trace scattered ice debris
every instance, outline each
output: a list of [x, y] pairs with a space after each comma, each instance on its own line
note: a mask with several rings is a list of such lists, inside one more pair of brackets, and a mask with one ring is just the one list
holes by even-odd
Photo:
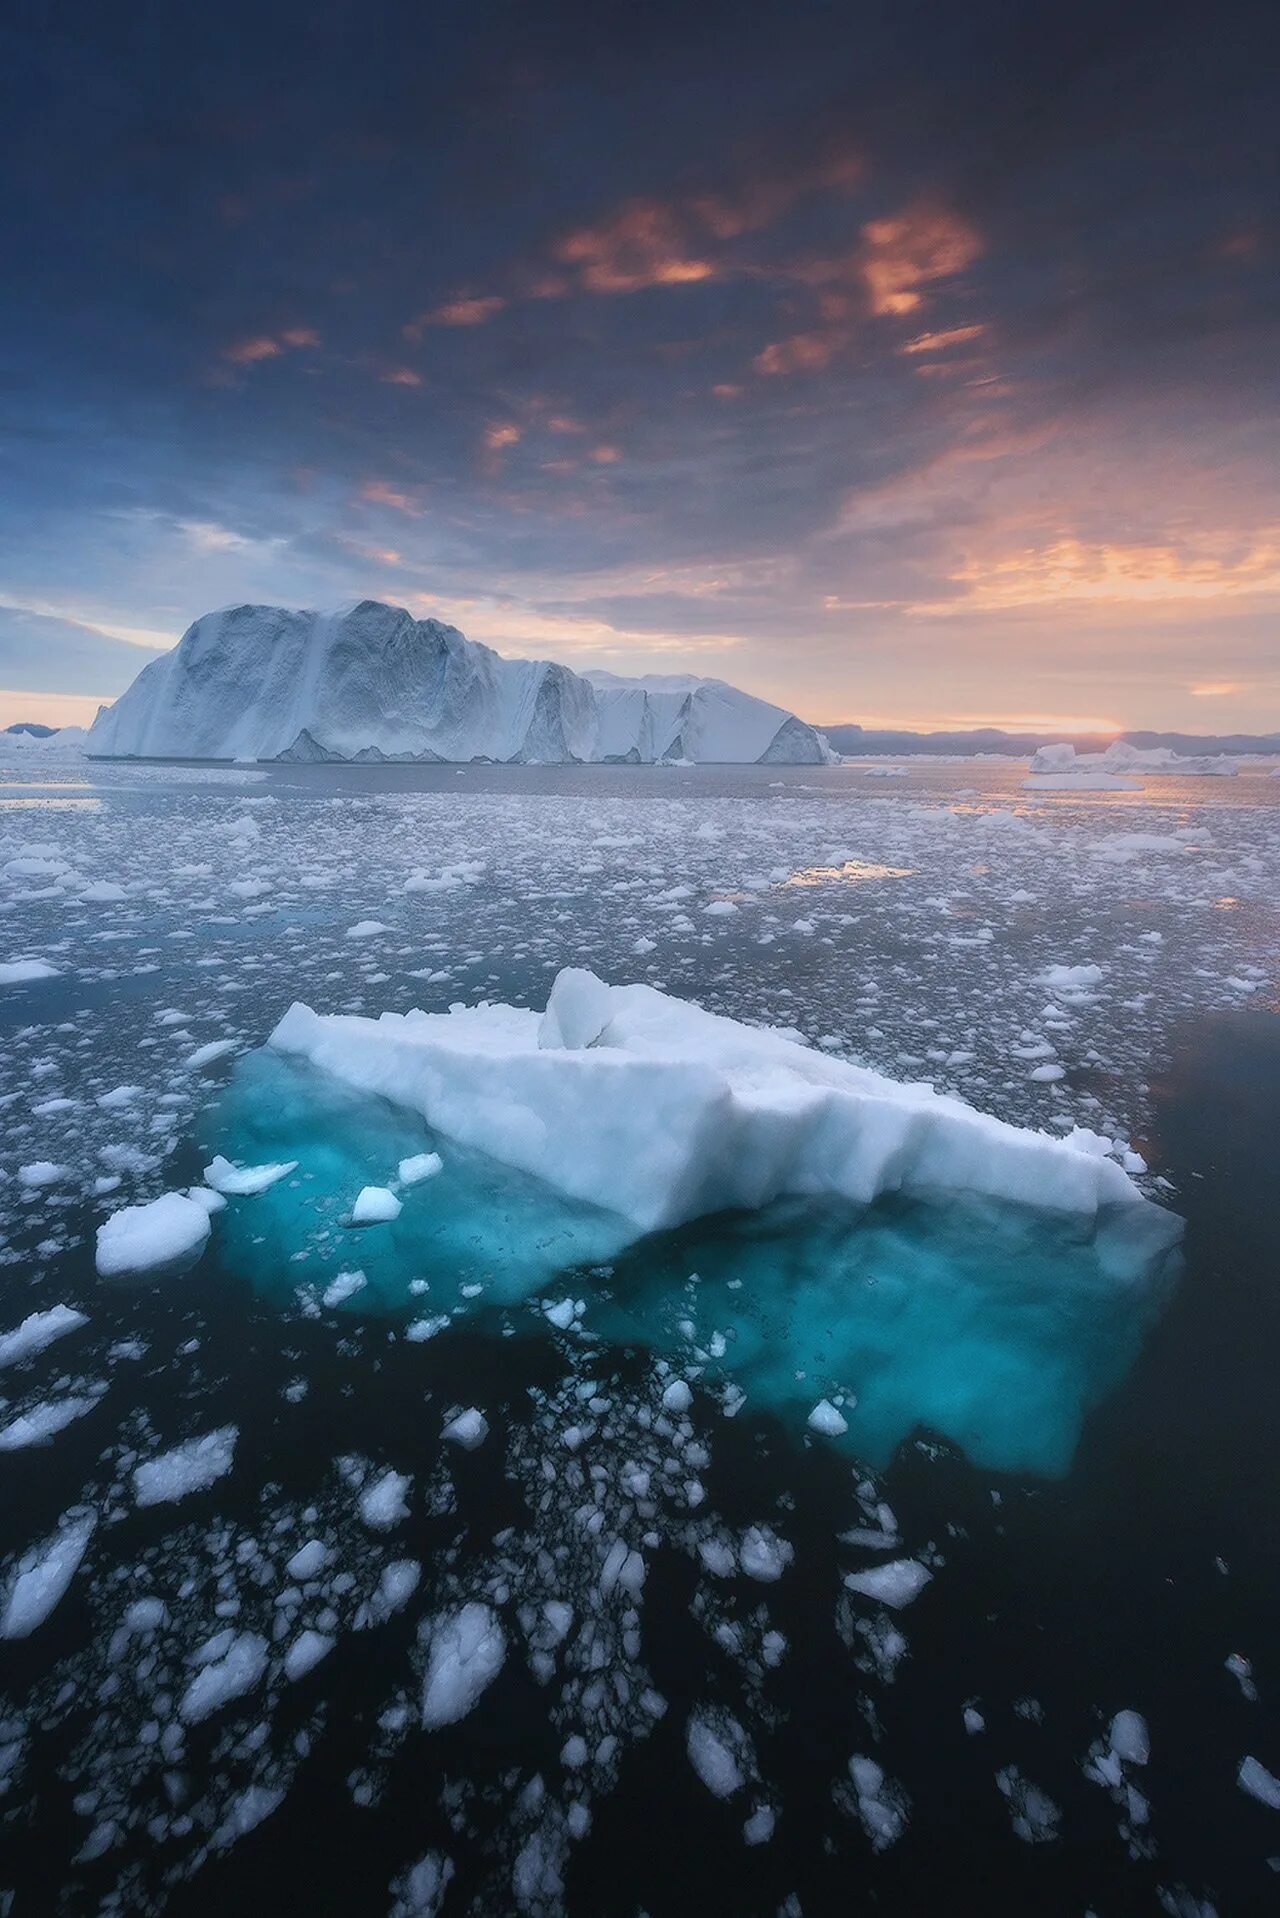
[[332, 1309], [344, 1302], [366, 1287], [367, 1283], [366, 1275], [360, 1270], [339, 1272], [325, 1289], [322, 1296], [322, 1304], [327, 1308]]
[[1252, 1662], [1241, 1654], [1234, 1653], [1229, 1655], [1225, 1661], [1225, 1667], [1237, 1680], [1243, 1697], [1250, 1702], [1256, 1702], [1258, 1695], [1257, 1688], [1252, 1675]]
[[443, 1169], [443, 1161], [441, 1155], [435, 1152], [425, 1152], [399, 1160], [397, 1177], [401, 1185], [410, 1186], [420, 1183], [437, 1175]]
[[135, 1500], [142, 1507], [175, 1501], [207, 1488], [231, 1470], [238, 1433], [237, 1425], [230, 1424], [185, 1442], [136, 1467], [133, 1473]]
[[204, 1181], [215, 1192], [232, 1196], [250, 1196], [262, 1193], [297, 1169], [297, 1160], [249, 1167], [237, 1167], [221, 1155], [217, 1155], [204, 1169]]
[[446, 1891], [454, 1875], [453, 1863], [440, 1852], [429, 1852], [391, 1885], [392, 1902], [387, 1918], [438, 1918]]
[[1241, 1762], [1237, 1774], [1237, 1785], [1245, 1792], [1269, 1808], [1280, 1810], [1280, 1779], [1274, 1775], [1254, 1757], [1246, 1756]]
[[777, 1582], [794, 1556], [793, 1547], [785, 1540], [778, 1537], [768, 1526], [754, 1525], [745, 1530], [738, 1549], [738, 1562], [743, 1573], [758, 1581], [768, 1583]]
[[927, 1567], [912, 1559], [898, 1559], [859, 1573], [847, 1574], [843, 1582], [848, 1589], [876, 1602], [900, 1609], [912, 1603], [931, 1580], [932, 1574]]
[[481, 1411], [473, 1407], [459, 1413], [447, 1422], [442, 1431], [442, 1437], [468, 1451], [478, 1448], [488, 1436], [489, 1424]]
[[809, 1428], [821, 1435], [834, 1438], [842, 1435], [848, 1431], [848, 1422], [834, 1405], [825, 1398], [819, 1401], [809, 1413], [807, 1421]]
[[501, 1670], [506, 1656], [506, 1637], [497, 1615], [488, 1605], [474, 1600], [427, 1623], [429, 1654], [422, 1695], [422, 1723], [427, 1730], [454, 1723], [468, 1714]]
[[109, 1216], [97, 1229], [96, 1268], [103, 1277], [153, 1270], [198, 1256], [210, 1234], [210, 1215], [203, 1205], [179, 1192], [169, 1192], [146, 1204], [127, 1206]]
[[888, 1781], [881, 1766], [869, 1757], [854, 1755], [849, 1761], [849, 1773], [855, 1795], [857, 1814], [875, 1851], [885, 1850], [898, 1840], [906, 1826], [909, 1806], [902, 1789]]
[[407, 1496], [412, 1484], [411, 1478], [388, 1468], [364, 1488], [359, 1498], [359, 1511], [362, 1521], [373, 1530], [383, 1531], [391, 1530], [408, 1516]]
[[402, 1202], [387, 1187], [365, 1186], [360, 1191], [353, 1205], [351, 1213], [351, 1224], [361, 1226], [392, 1221], [398, 1217], [402, 1209]]
[[0, 1638], [11, 1639], [25, 1638], [42, 1624], [62, 1598], [82, 1560], [97, 1524], [95, 1515], [68, 1512], [51, 1538], [25, 1552], [18, 1560], [7, 1585], [0, 1620]]
[[235, 1633], [228, 1630], [215, 1634], [193, 1657], [199, 1668], [183, 1695], [178, 1708], [180, 1717], [188, 1724], [197, 1723], [255, 1687], [264, 1676], [267, 1668], [267, 1643], [261, 1636], [251, 1632]]
[[59, 1305], [29, 1314], [16, 1329], [0, 1335], [0, 1367], [23, 1361], [37, 1354], [57, 1339], [88, 1323], [88, 1315], [66, 1305]]
[[1024, 1777], [1016, 1766], [1010, 1765], [996, 1774], [996, 1784], [1009, 1805], [1011, 1821], [1015, 1835], [1028, 1844], [1046, 1843], [1056, 1839], [1061, 1815], [1059, 1809], [1043, 1791]]

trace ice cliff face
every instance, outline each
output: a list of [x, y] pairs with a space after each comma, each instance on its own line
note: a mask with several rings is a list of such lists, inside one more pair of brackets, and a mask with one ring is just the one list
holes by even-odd
[[437, 620], [415, 621], [404, 609], [368, 600], [334, 615], [249, 604], [206, 615], [191, 626], [176, 649], [147, 665], [120, 699], [96, 719], [86, 747], [93, 756], [214, 759], [494, 761], [507, 763], [616, 762], [821, 763], [832, 756], [822, 735], [790, 713], [716, 680], [669, 678], [625, 680], [606, 674], [582, 676], [554, 662], [507, 659]]

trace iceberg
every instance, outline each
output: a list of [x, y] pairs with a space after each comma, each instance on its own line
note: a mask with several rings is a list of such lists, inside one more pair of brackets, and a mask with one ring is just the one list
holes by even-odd
[[225, 760], [495, 762], [533, 764], [576, 762], [821, 764], [836, 759], [822, 735], [795, 715], [718, 680], [676, 676], [624, 679], [605, 673], [581, 675], [556, 662], [506, 658], [436, 619], [414, 620], [406, 610], [370, 600], [334, 613], [245, 604], [205, 615], [191, 626], [174, 649], [147, 664], [114, 706], [100, 710], [86, 741], [90, 757]]
[[1100, 1257], [1124, 1268], [1135, 1241], [1169, 1244], [1179, 1233], [1174, 1217], [1148, 1201], [1120, 1166], [1063, 1140], [1002, 1122], [924, 1084], [903, 1084], [811, 1049], [780, 1031], [749, 1027], [643, 985], [608, 986], [589, 972], [569, 967], [557, 976], [544, 1014], [493, 1003], [436, 1014], [320, 1015], [300, 1003], [292, 1006], [269, 1037], [270, 1048], [417, 1114], [442, 1135], [532, 1177], [569, 1199], [622, 1217], [638, 1236], [722, 1211], [755, 1210], [786, 1197], [841, 1199], [865, 1207], [885, 1193], [917, 1198], [964, 1195], [1072, 1217], [1096, 1233]]
[[[697, 1418], [707, 1396], [777, 1417], [800, 1445], [836, 1446], [878, 1466], [916, 1429], [940, 1434], [991, 1468], [1056, 1475], [1068, 1468], [1086, 1415], [1122, 1378], [1167, 1298], [1182, 1222], [1149, 1200], [1087, 1134], [1065, 1141], [1004, 1126], [926, 1088], [898, 1086], [801, 1046], [666, 998], [571, 975], [557, 983], [546, 1015], [493, 1007], [407, 1020], [325, 1020], [291, 1012], [275, 1044], [238, 1059], [230, 1082], [203, 1117], [205, 1147], [245, 1161], [297, 1159], [303, 1174], [220, 1216], [214, 1258], [287, 1311], [392, 1318], [406, 1341], [424, 1348], [454, 1329], [603, 1342], [662, 1360], [654, 1402], [671, 1419]], [[423, 1152], [429, 1140], [440, 1169], [419, 1185], [402, 1185], [400, 1215], [360, 1241], [361, 1287], [349, 1285], [351, 1193]], [[455, 1354], [445, 1355], [445, 1378], [453, 1398]]]
[[1098, 782], [1137, 773], [1154, 773], [1178, 776], [1237, 776], [1240, 760], [1231, 754], [1186, 755], [1169, 748], [1139, 748], [1123, 740], [1116, 740], [1101, 753], [1077, 753], [1073, 745], [1067, 742], [1039, 747], [1031, 758], [1029, 770], [1039, 782], [1048, 775], [1083, 785], [1084, 781]]

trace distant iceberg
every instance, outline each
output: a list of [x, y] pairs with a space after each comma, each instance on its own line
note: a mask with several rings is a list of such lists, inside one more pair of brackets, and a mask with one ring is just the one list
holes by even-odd
[[571, 968], [559, 973], [544, 1014], [494, 1004], [436, 1014], [320, 1015], [296, 1003], [271, 1034], [270, 1046], [422, 1116], [438, 1133], [538, 1179], [567, 1198], [621, 1215], [638, 1235], [730, 1209], [756, 1209], [783, 1197], [831, 1197], [866, 1206], [886, 1192], [916, 1198], [963, 1194], [1069, 1217], [1096, 1236], [1100, 1261], [1127, 1271], [1135, 1245], [1168, 1246], [1180, 1235], [1178, 1220], [1145, 1198], [1121, 1167], [1082, 1146], [997, 1120], [925, 1085], [902, 1084], [809, 1048], [778, 1032], [745, 1026], [643, 985], [609, 986], [587, 971]]
[[1049, 775], [1084, 783], [1086, 779], [1113, 780], [1132, 774], [1155, 773], [1179, 776], [1237, 776], [1241, 759], [1229, 754], [1185, 755], [1168, 748], [1140, 749], [1123, 740], [1116, 740], [1101, 753], [1077, 753], [1070, 742], [1043, 746], [1033, 754], [1028, 771], [1035, 776]]
[[120, 699], [97, 716], [86, 743], [89, 756], [228, 760], [494, 762], [524, 764], [580, 762], [823, 764], [836, 758], [820, 733], [793, 714], [714, 679], [671, 677], [624, 679], [603, 673], [584, 676], [554, 662], [505, 658], [435, 619], [415, 620], [403, 609], [368, 600], [334, 614], [246, 604], [206, 615], [189, 628], [176, 648], [147, 664]]

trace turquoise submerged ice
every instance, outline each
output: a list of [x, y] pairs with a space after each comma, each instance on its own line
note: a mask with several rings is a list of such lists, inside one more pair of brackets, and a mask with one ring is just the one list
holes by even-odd
[[[610, 988], [586, 973], [562, 974], [543, 1016], [503, 1006], [374, 1020], [290, 1011], [265, 1052], [240, 1065], [205, 1142], [238, 1163], [298, 1160], [298, 1171], [259, 1195], [232, 1200], [216, 1226], [221, 1256], [282, 1295], [349, 1313], [397, 1313], [420, 1337], [499, 1306], [516, 1330], [552, 1327], [567, 1338], [604, 1338], [651, 1347], [676, 1373], [776, 1413], [797, 1432], [820, 1399], [835, 1405], [849, 1430], [838, 1440], [875, 1464], [917, 1427], [943, 1434], [983, 1465], [1055, 1474], [1068, 1467], [1086, 1411], [1123, 1376], [1159, 1303], [1180, 1228], [1175, 1216], [1147, 1201], [1116, 1164], [1083, 1147], [1007, 1126], [922, 1086], [905, 1086], [641, 987]], [[351, 1204], [364, 1185], [396, 1188], [400, 1212], [368, 1229], [350, 1225]], [[442, 1155], [439, 1175], [397, 1187], [396, 1167], [432, 1148]]]

